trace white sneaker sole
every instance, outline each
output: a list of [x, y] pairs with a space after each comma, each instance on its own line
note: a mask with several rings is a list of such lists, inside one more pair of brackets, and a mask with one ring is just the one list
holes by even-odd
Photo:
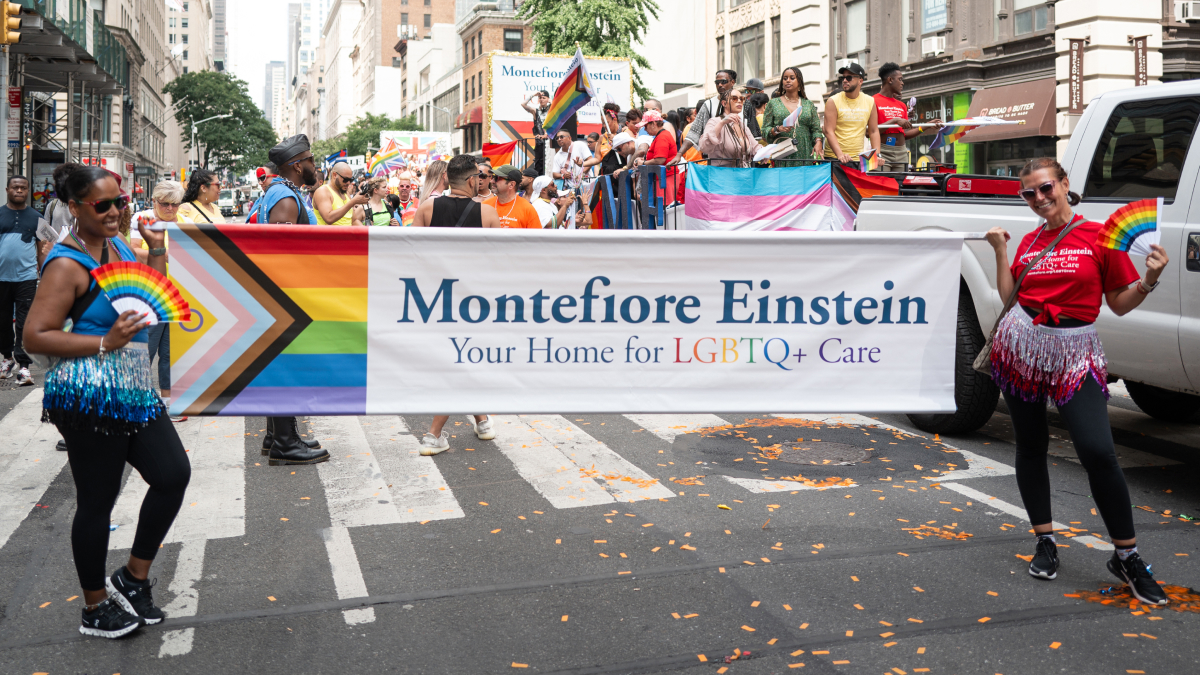
[[494, 430], [489, 431], [481, 433], [476, 426], [475, 430], [475, 434], [479, 440], [488, 441], [495, 439], [497, 434]]
[[126, 597], [117, 590], [111, 580], [111, 576], [106, 579], [106, 590], [110, 599], [114, 600], [120, 604], [123, 609], [135, 617], [139, 618], [143, 622], [148, 625], [153, 625], [161, 622], [161, 619], [152, 619], [140, 616]]
[[114, 639], [122, 637], [140, 628], [141, 624], [136, 622], [128, 626], [114, 631], [107, 631], [96, 628], [91, 628], [80, 625], [80, 633], [84, 635]]
[[432, 456], [443, 453], [449, 449], [448, 446], [443, 448], [433, 447], [434, 448], [422, 446], [420, 450], [420, 456]]

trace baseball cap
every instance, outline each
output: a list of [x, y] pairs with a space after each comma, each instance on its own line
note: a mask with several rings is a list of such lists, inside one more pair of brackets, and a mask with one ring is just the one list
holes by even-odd
[[757, 78], [752, 78], [745, 83], [744, 88], [748, 89], [752, 89], [759, 92], [764, 90], [764, 85], [761, 79]]
[[626, 132], [620, 132], [614, 136], [612, 140], [612, 148], [616, 149], [625, 144], [634, 140], [632, 136]]
[[522, 173], [523, 177], [536, 178], [542, 175], [533, 167], [530, 167], [525, 169]]
[[258, 167], [255, 172], [256, 178], [260, 180], [266, 176], [268, 172], [265, 167]]
[[860, 64], [852, 62], [846, 66], [839, 68], [838, 72], [839, 74], [848, 73], [859, 77], [865, 80], [867, 76], [865, 69]]
[[505, 164], [493, 170], [497, 179], [509, 180], [513, 182], [520, 183], [522, 176], [521, 171], [511, 164]]
[[663, 122], [663, 117], [659, 111], [653, 109], [649, 109], [645, 111], [644, 110], [641, 122], [637, 125], [639, 128], [645, 126], [651, 122]]

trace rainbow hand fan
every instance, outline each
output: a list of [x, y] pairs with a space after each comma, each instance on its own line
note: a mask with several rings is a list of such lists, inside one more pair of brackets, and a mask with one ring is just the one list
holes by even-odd
[[1116, 250], [1126, 251], [1134, 255], [1145, 256], [1150, 254], [1152, 244], [1159, 244], [1161, 235], [1157, 227], [1158, 215], [1162, 211], [1163, 198], [1139, 200], [1128, 204], [1115, 211], [1107, 220], [1097, 235], [1097, 245]]
[[189, 321], [191, 317], [190, 307], [175, 285], [166, 277], [147, 265], [135, 262], [120, 261], [104, 265], [95, 269], [91, 273], [118, 313], [132, 310], [142, 313], [148, 313], [146, 319], [151, 326], [161, 322]]

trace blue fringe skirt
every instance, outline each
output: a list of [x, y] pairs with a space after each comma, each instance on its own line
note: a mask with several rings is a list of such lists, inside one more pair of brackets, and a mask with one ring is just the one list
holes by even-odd
[[147, 343], [131, 343], [125, 347], [100, 355], [60, 359], [45, 375], [42, 421], [75, 429], [93, 431], [107, 435], [129, 435], [144, 427], [166, 411], [152, 380]]

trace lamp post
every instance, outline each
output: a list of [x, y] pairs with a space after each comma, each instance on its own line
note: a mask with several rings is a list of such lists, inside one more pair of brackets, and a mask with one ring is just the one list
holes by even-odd
[[192, 117], [191, 130], [191, 144], [194, 151], [196, 151], [196, 164], [198, 168], [200, 163], [200, 158], [197, 146], [195, 141], [196, 131], [198, 125], [212, 120], [232, 117], [232, 114], [222, 114], [196, 121]]

